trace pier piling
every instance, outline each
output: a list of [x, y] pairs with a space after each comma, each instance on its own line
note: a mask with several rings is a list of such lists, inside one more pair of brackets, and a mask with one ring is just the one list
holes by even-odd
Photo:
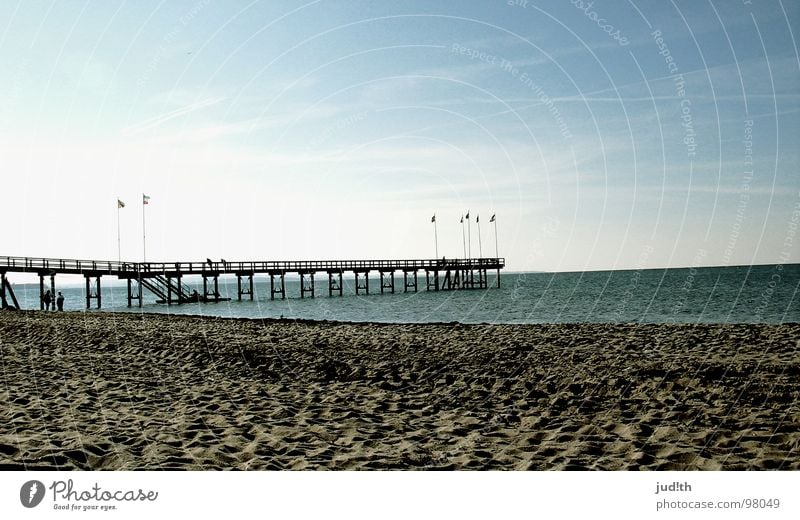
[[[369, 271], [354, 271], [355, 279], [355, 287], [356, 295], [359, 295], [362, 289], [366, 295], [369, 295]], [[363, 284], [360, 277], [360, 276], [363, 275]]]
[[[253, 273], [237, 273], [237, 286], [238, 300], [241, 301], [243, 295], [249, 295], [251, 302], [254, 298], [253, 283]], [[242, 276], [246, 276], [248, 281], [247, 286], [243, 288], [242, 283]]]
[[[304, 298], [306, 293], [310, 293], [311, 297], [314, 298], [314, 288], [315, 282], [314, 277], [315, 273], [313, 272], [300, 272], [301, 298]], [[309, 282], [310, 283], [306, 284], [306, 276], [310, 277], [309, 278]]]
[[12, 307], [8, 303], [9, 298], [13, 301], [13, 308], [19, 310], [20, 307], [12, 287], [4, 270], [0, 272], [0, 308], [4, 309]]
[[44, 286], [44, 276], [43, 274], [39, 274], [39, 282], [40, 310], [44, 310], [44, 295], [45, 291]]
[[[133, 300], [138, 300], [138, 306], [142, 308], [142, 284], [140, 279], [127, 278], [127, 305], [129, 308], [132, 307]], [[134, 282], [136, 285], [136, 289], [134, 292]]]
[[[417, 274], [417, 270], [412, 271], [404, 270], [404, 292], [408, 292], [408, 288], [413, 288], [414, 292], [417, 292], [418, 283]], [[413, 278], [410, 282], [409, 275], [413, 273]]]
[[342, 279], [343, 275], [341, 271], [336, 272], [330, 271], [328, 272], [329, 280], [329, 297], [334, 295], [332, 294], [337, 291], [339, 296], [342, 296], [343, 292], [343, 286]]
[[[86, 298], [86, 308], [87, 310], [91, 308], [91, 301], [92, 299], [96, 300], [96, 308], [100, 310], [102, 301], [101, 286], [101, 275], [85, 274]], [[94, 291], [92, 289], [91, 278], [95, 278]]]
[[394, 271], [380, 271], [381, 287], [381, 294], [384, 294], [384, 289], [389, 289], [392, 294], [395, 292], [394, 287]]
[[[276, 294], [281, 294], [281, 299], [285, 299], [285, 272], [280, 272], [278, 273], [270, 273], [270, 289], [271, 299], [275, 299]], [[279, 287], [276, 288], [275, 279], [276, 276], [279, 276], [280, 280]]]

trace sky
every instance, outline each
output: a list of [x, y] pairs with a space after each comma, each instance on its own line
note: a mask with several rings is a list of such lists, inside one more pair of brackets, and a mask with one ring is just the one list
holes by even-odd
[[800, 3], [787, 1], [443, 1], [69, 1], [7, 0], [0, 3], [0, 167], [4, 197], [0, 255], [141, 261], [145, 252], [147, 261], [417, 258], [500, 255], [514, 271], [571, 271], [800, 262], [797, 231], [800, 216], [800, 55]]

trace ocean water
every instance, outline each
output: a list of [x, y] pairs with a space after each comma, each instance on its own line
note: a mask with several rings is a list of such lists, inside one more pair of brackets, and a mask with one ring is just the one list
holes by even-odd
[[[756, 266], [550, 273], [503, 273], [499, 290], [495, 286], [495, 275], [489, 275], [490, 289], [480, 290], [427, 292], [424, 288], [424, 274], [420, 277], [419, 292], [403, 292], [402, 274], [395, 277], [396, 294], [381, 294], [378, 273], [371, 273], [369, 295], [356, 295], [352, 278], [345, 278], [344, 296], [328, 297], [327, 274], [321, 272], [316, 279], [316, 298], [300, 298], [299, 280], [286, 278], [286, 300], [269, 299], [269, 278], [265, 275], [255, 276], [255, 300], [237, 301], [236, 277], [220, 277], [220, 292], [233, 300], [226, 302], [173, 305], [155, 304], [155, 296], [146, 291], [143, 308], [127, 308], [125, 285], [110, 277], [102, 278], [102, 311], [148, 312], [250, 318], [295, 318], [321, 320], [409, 323], [432, 322], [492, 323], [783, 323], [800, 321], [800, 264]], [[82, 278], [57, 276], [56, 287], [65, 295], [65, 310], [85, 310], [85, 289]], [[38, 285], [21, 284], [14, 287], [22, 308], [39, 309]], [[202, 278], [183, 277], [184, 282], [202, 292]]]

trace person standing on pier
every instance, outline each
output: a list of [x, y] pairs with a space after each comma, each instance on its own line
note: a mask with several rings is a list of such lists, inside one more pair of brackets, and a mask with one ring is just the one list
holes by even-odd
[[63, 311], [64, 299], [64, 297], [60, 291], [59, 291], [56, 299], [57, 309], [59, 311]]
[[44, 306], [45, 310], [50, 310], [50, 306], [52, 301], [52, 296], [50, 290], [47, 290], [44, 295], [43, 298]]

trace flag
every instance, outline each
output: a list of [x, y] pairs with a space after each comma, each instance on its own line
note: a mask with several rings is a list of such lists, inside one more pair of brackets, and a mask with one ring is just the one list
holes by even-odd
[[434, 223], [436, 222], [436, 219], [435, 214], [434, 214], [431, 219], [431, 222]]
[[125, 207], [125, 203], [122, 201], [118, 199], [118, 208], [123, 208]]
[[491, 217], [489, 222], [492, 223], [490, 222], [495, 222], [495, 215], [494, 213]]
[[143, 194], [143, 204], [145, 205], [149, 204], [150, 197], [145, 194]]
[[463, 214], [460, 221], [460, 223], [462, 223], [463, 225], [464, 219]]
[[479, 215], [476, 215], [476, 223], [479, 223]]
[[468, 220], [469, 220], [470, 216], [469, 218], [469, 213], [468, 211], [465, 218]]

